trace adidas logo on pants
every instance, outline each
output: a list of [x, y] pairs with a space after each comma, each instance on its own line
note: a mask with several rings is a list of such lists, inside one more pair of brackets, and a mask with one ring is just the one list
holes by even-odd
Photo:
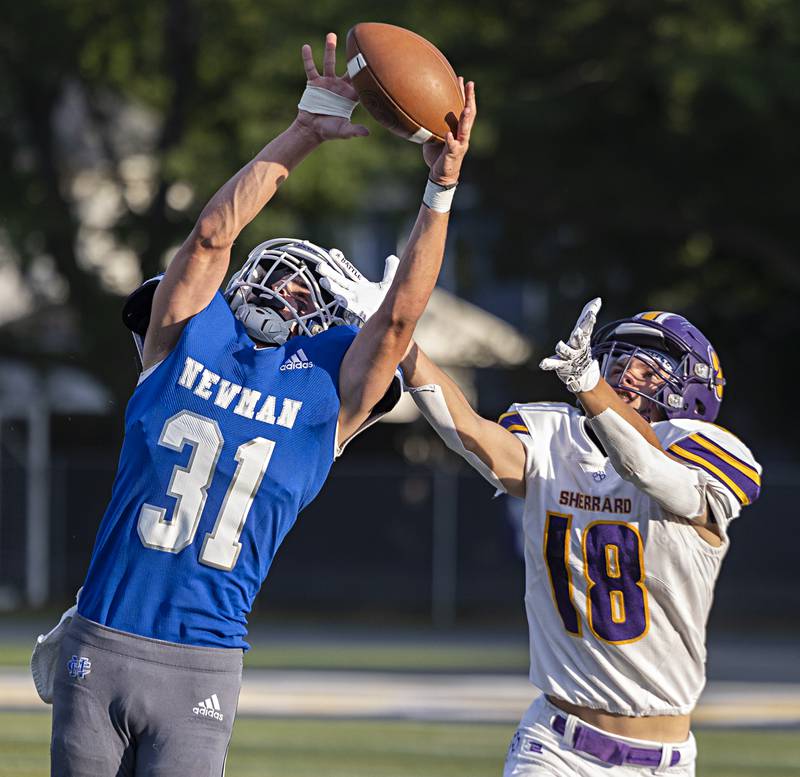
[[222, 721], [224, 717], [223, 713], [220, 712], [220, 707], [217, 695], [213, 693], [211, 697], [199, 702], [192, 710], [195, 715], [213, 718]]

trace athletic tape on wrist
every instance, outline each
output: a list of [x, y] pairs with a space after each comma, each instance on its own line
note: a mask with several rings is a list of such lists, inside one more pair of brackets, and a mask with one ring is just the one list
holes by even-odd
[[423, 197], [423, 203], [432, 210], [442, 213], [446, 213], [450, 211], [457, 184], [453, 184], [445, 186], [436, 183], [428, 179]]
[[298, 105], [298, 109], [314, 114], [338, 116], [349, 120], [358, 102], [323, 88], [307, 85]]

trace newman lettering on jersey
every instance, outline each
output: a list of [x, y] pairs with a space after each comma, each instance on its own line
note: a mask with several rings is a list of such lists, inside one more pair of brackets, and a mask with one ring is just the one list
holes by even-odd
[[607, 513], [630, 513], [632, 509], [632, 503], [630, 498], [616, 498], [602, 497], [594, 495], [577, 492], [561, 490], [558, 504], [588, 511]]
[[197, 396], [223, 409], [231, 409], [234, 413], [247, 418], [292, 429], [302, 405], [302, 401], [289, 398], [283, 399], [280, 412], [276, 417], [276, 397], [268, 394], [263, 400], [261, 391], [236, 384], [205, 368], [203, 364], [190, 357], [186, 357], [184, 368], [178, 380], [178, 385], [192, 392]]

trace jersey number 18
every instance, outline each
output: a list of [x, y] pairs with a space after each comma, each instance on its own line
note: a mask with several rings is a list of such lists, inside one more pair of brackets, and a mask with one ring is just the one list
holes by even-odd
[[[596, 521], [585, 527], [582, 537], [583, 572], [586, 579], [586, 610], [589, 627], [594, 635], [604, 641], [615, 644], [625, 644], [644, 638], [649, 628], [647, 590], [644, 584], [644, 571], [642, 542], [637, 530], [628, 523], [617, 521]], [[569, 563], [570, 532], [572, 516], [547, 512], [543, 550], [548, 569], [554, 602], [566, 630], [577, 637], [581, 634], [581, 622], [573, 600], [572, 582]]]

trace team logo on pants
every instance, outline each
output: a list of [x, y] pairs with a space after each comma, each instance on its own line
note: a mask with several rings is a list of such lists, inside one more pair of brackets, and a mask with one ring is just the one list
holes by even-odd
[[69, 675], [73, 678], [84, 679], [91, 671], [91, 662], [87, 657], [81, 656], [73, 655], [67, 664]]
[[218, 698], [216, 694], [212, 694], [211, 697], [197, 703], [192, 710], [195, 715], [211, 718], [221, 721], [223, 720], [224, 716], [220, 711], [220, 706]]

